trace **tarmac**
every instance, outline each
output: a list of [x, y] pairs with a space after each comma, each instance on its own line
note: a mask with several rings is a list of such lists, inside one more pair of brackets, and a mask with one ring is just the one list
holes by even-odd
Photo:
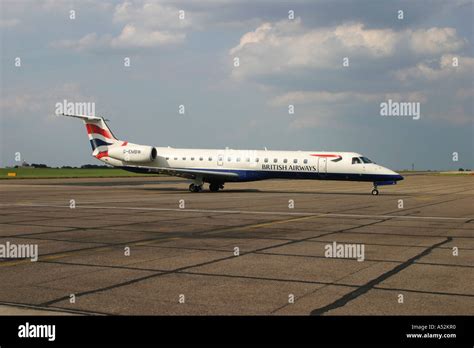
[[[371, 196], [371, 183], [323, 181], [296, 181], [276, 180], [247, 183], [227, 183], [223, 191], [190, 193], [187, 180], [166, 177], [87, 179], [16, 179], [0, 180], [0, 245], [37, 245], [39, 257], [36, 263], [27, 258], [0, 259], [0, 314], [69, 315], [384, 315], [474, 315], [474, 175], [432, 175], [408, 175], [397, 185], [379, 187], [380, 196]], [[326, 253], [334, 245], [363, 247], [363, 261], [347, 253], [332, 258]]]

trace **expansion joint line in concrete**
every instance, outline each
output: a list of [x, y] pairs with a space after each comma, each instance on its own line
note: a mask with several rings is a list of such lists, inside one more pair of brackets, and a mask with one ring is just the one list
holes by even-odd
[[320, 308], [312, 310], [310, 315], [321, 315], [326, 313], [332, 310], [345, 306], [349, 302], [357, 298], [366, 293], [380, 283], [392, 276], [407, 268], [419, 259], [429, 254], [433, 250], [438, 247], [452, 241], [452, 237], [447, 237], [447, 239], [443, 241], [433, 245], [427, 249], [404, 262], [400, 264], [391, 270], [370, 281], [362, 286], [351, 292], [343, 296], [339, 299], [330, 304]]

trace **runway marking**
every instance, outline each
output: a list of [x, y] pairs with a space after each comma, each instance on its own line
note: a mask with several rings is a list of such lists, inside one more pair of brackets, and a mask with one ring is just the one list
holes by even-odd
[[[336, 217], [358, 218], [395, 219], [436, 220], [461, 221], [469, 221], [474, 217], [453, 217], [431, 216], [418, 216], [396, 215], [384, 215], [362, 214], [327, 213], [303, 212], [288, 212], [266, 211], [227, 210], [205, 209], [191, 209], [169, 208], [141, 207], [102, 206], [88, 205], [76, 205], [76, 209], [102, 209], [125, 210], [159, 211], [181, 212], [194, 213], [209, 213], [232, 214], [272, 215], [295, 216], [313, 216]], [[42, 207], [63, 208], [71, 209], [69, 205], [28, 204], [0, 204], [0, 206]]]

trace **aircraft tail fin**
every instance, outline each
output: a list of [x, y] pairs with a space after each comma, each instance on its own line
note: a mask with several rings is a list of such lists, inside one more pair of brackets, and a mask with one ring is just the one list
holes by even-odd
[[116, 138], [108, 126], [105, 119], [102, 117], [96, 116], [80, 115], [64, 114], [64, 113], [59, 115], [63, 116], [72, 117], [82, 119], [86, 127], [87, 132], [90, 143], [93, 151], [92, 155], [99, 159], [103, 157], [108, 156], [108, 151], [109, 147], [115, 145], [119, 144], [123, 145], [127, 143], [122, 141], [121, 141]]

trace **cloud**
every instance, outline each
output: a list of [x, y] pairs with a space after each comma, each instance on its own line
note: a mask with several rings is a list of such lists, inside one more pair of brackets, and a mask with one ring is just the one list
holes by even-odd
[[230, 54], [234, 54], [245, 47], [245, 46], [249, 44], [262, 42], [266, 37], [271, 30], [272, 30], [272, 26], [271, 23], [264, 23], [255, 30], [255, 31], [244, 34], [240, 40], [240, 44], [236, 46], [230, 50]]
[[152, 31], [141, 28], [138, 28], [132, 24], [127, 24], [123, 29], [119, 36], [111, 39], [110, 46], [114, 48], [125, 48], [138, 47], [146, 48], [164, 45], [175, 44], [183, 42], [185, 38], [185, 33], [172, 33], [168, 31]]
[[462, 48], [467, 41], [458, 37], [457, 34], [456, 29], [452, 28], [440, 28], [434, 27], [426, 30], [424, 29], [417, 30], [411, 33], [410, 44], [411, 42], [411, 49], [415, 52], [421, 54], [429, 54], [436, 55], [442, 53], [447, 53], [456, 51]]
[[0, 111], [5, 117], [14, 118], [20, 115], [27, 115], [30, 117], [37, 118], [39, 114], [48, 117], [54, 117], [55, 111], [55, 104], [61, 102], [65, 99], [72, 102], [94, 102], [96, 99], [89, 96], [85, 96], [80, 86], [75, 83], [67, 83], [57, 85], [53, 87], [39, 91], [36, 89], [23, 89], [19, 90], [9, 89], [4, 89], [0, 104]]
[[[342, 123], [348, 122], [351, 117], [364, 116], [379, 117], [379, 104], [390, 99], [399, 102], [421, 102], [422, 119], [432, 121], [439, 121], [456, 125], [466, 125], [471, 124], [473, 119], [472, 110], [472, 99], [474, 95], [474, 90], [471, 86], [466, 88], [457, 86], [449, 94], [444, 90], [437, 89], [425, 90], [418, 90], [403, 92], [384, 92], [364, 93], [352, 91], [337, 92], [321, 91], [293, 91], [271, 98], [268, 104], [273, 108], [284, 109], [289, 105], [294, 105], [296, 111], [292, 124], [292, 128], [316, 128], [323, 125], [340, 127]], [[448, 90], [454, 88], [450, 84]]]
[[[192, 12], [173, 6], [161, 4], [156, 1], [144, 1], [134, 2], [126, 1], [114, 7], [113, 22], [121, 24], [130, 24], [139, 25], [144, 28], [168, 30], [186, 28], [196, 24], [196, 13]], [[180, 9], [184, 11], [184, 19], [179, 19], [179, 13]]]
[[[232, 68], [231, 77], [241, 82], [253, 81], [268, 89], [267, 105], [278, 110], [285, 110], [290, 103], [295, 106], [296, 113], [291, 128], [333, 127], [364, 117], [379, 117], [379, 104], [389, 99], [402, 102], [420, 102], [424, 120], [445, 122], [453, 124], [468, 124], [472, 115], [472, 103], [468, 101], [472, 93], [472, 73], [474, 69], [474, 59], [461, 54], [469, 41], [459, 37], [455, 29], [448, 27], [408, 28], [401, 30], [390, 28], [369, 28], [361, 23], [344, 23], [329, 27], [306, 28], [299, 18], [293, 21], [266, 22], [241, 36], [239, 43], [227, 52], [232, 57], [239, 57], [240, 66]], [[344, 56], [350, 58], [350, 65], [347, 69], [342, 66]], [[431, 83], [449, 79], [449, 85]], [[459, 66], [453, 67], [453, 59], [458, 58]]]
[[112, 39], [110, 36], [104, 36], [100, 37], [95, 33], [90, 33], [77, 40], [60, 40], [52, 42], [50, 45], [52, 48], [65, 49], [72, 49], [76, 51], [84, 51], [92, 49], [96, 49], [102, 47], [108, 46]]
[[426, 80], [430, 81], [441, 80], [470, 76], [472, 76], [474, 69], [474, 58], [463, 56], [458, 56], [450, 54], [446, 55], [443, 55], [438, 61], [426, 60], [413, 67], [398, 70], [394, 74], [397, 79], [404, 82], [411, 83], [417, 80]]
[[282, 106], [292, 104], [327, 103], [335, 103], [349, 101], [355, 102], [356, 101], [362, 101], [366, 102], [380, 99], [380, 94], [363, 93], [353, 92], [339, 92], [317, 91], [293, 91], [273, 98], [270, 102], [270, 106]]
[[319, 128], [319, 127], [342, 128], [349, 128], [351, 123], [349, 119], [355, 117], [360, 121], [359, 116], [379, 117], [379, 104], [390, 99], [394, 101], [407, 102], [418, 102], [424, 105], [428, 102], [428, 97], [424, 91], [399, 92], [384, 93], [386, 92], [376, 92], [372, 93], [366, 92], [347, 91], [341, 92], [319, 91], [293, 91], [272, 98], [268, 104], [272, 107], [281, 109], [291, 105], [295, 105], [295, 113], [290, 125], [292, 129]]
[[285, 106], [291, 104], [296, 104], [300, 105], [309, 104], [343, 104], [378, 103], [390, 99], [397, 101], [405, 101], [426, 102], [427, 98], [425, 93], [421, 91], [401, 92], [393, 92], [389, 93], [381, 92], [372, 93], [366, 92], [347, 91], [341, 92], [317, 91], [293, 91], [275, 97], [270, 100], [269, 105], [275, 107]]
[[184, 12], [184, 19], [179, 17], [181, 11], [177, 7], [161, 4], [155, 1], [126, 1], [115, 6], [112, 18], [112, 23], [121, 28], [120, 33], [115, 35], [108, 33], [100, 35], [96, 33], [88, 33], [79, 39], [71, 40], [61, 40], [53, 42], [51, 46], [55, 48], [63, 48], [74, 49], [78, 51], [83, 51], [106, 48], [111, 49], [134, 49], [158, 47], [183, 43], [186, 38], [186, 30], [197, 28], [202, 17], [200, 13]]
[[455, 28], [437, 28], [396, 31], [390, 28], [376, 29], [367, 28], [361, 23], [346, 23], [335, 26], [312, 29], [304, 27], [300, 18], [292, 21], [286, 20], [273, 23], [267, 22], [262, 24], [253, 31], [248, 32], [241, 37], [239, 44], [229, 50], [230, 55], [239, 57], [241, 63], [239, 67], [232, 70], [232, 77], [239, 79], [253, 77], [294, 73], [295, 69], [340, 69], [343, 57], [361, 60], [378, 60], [387, 59], [405, 52], [410, 55], [432, 56], [436, 54], [453, 52], [465, 46], [465, 41], [457, 36]]

